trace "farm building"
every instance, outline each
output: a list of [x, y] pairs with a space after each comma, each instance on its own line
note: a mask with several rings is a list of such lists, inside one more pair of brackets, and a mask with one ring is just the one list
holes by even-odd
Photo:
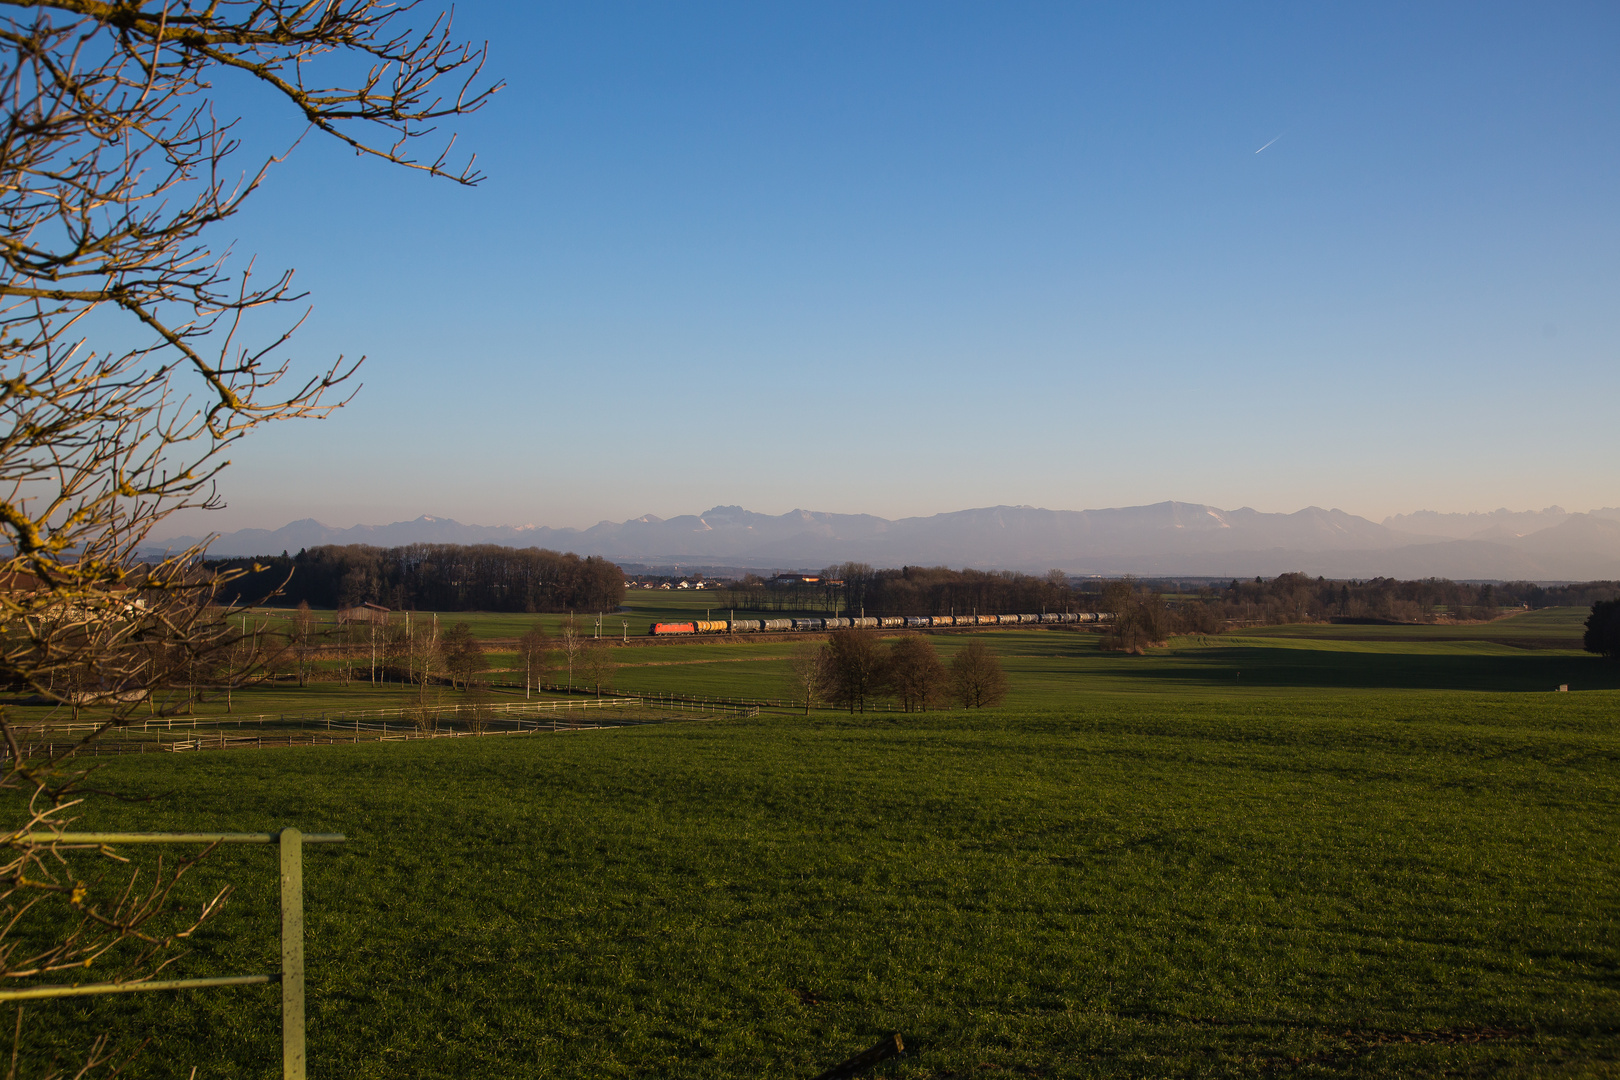
[[336, 615], [338, 625], [353, 623], [365, 623], [386, 625], [391, 609], [374, 603], [367, 602], [359, 605], [338, 608]]

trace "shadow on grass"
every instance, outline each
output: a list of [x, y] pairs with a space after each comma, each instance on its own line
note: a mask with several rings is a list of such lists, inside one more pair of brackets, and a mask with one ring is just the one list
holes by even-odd
[[1147, 680], [1168, 680], [1211, 685], [1391, 689], [1474, 690], [1500, 692], [1547, 692], [1567, 684], [1571, 691], [1620, 688], [1620, 664], [1607, 663], [1597, 656], [1543, 655], [1424, 655], [1366, 652], [1336, 652], [1256, 647], [1210, 647], [1163, 656], [1159, 663], [1117, 664], [1115, 674]]

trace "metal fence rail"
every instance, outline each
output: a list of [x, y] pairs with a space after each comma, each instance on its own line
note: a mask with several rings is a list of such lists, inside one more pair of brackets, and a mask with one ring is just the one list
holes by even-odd
[[27, 842], [60, 846], [95, 846], [117, 844], [219, 843], [278, 844], [280, 856], [280, 970], [274, 974], [118, 983], [44, 985], [0, 990], [0, 1002], [166, 990], [281, 983], [283, 1080], [306, 1080], [303, 885], [302, 845], [344, 843], [343, 834], [302, 834], [296, 827], [268, 833], [28, 833], [18, 838]]

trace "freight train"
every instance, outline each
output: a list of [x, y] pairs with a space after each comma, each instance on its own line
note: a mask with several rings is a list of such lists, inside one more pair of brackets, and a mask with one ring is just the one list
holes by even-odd
[[649, 632], [653, 636], [763, 632], [795, 632], [832, 630], [846, 628], [869, 629], [950, 627], [1031, 624], [1093, 623], [1110, 620], [1111, 615], [1087, 612], [1007, 615], [979, 615], [919, 617], [803, 618], [724, 620], [698, 620], [687, 622], [654, 623]]

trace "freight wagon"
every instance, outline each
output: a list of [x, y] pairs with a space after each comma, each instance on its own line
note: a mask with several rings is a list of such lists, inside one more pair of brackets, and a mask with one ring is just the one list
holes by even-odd
[[654, 623], [649, 632], [653, 636], [764, 632], [802, 632], [850, 628], [867, 629], [918, 628], [1037, 624], [1092, 623], [1111, 620], [1109, 613], [1081, 613], [1047, 613], [1043, 614], [887, 617], [750, 619], [738, 620], [697, 620], [689, 622]]

